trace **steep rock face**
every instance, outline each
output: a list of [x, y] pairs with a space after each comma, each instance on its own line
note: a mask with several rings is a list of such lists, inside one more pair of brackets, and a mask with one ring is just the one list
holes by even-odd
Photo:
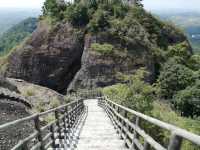
[[[65, 92], [65, 90], [72, 91], [79, 89], [90, 89], [98, 87], [103, 87], [123, 82], [119, 75], [124, 74], [129, 75], [134, 73], [139, 68], [144, 67], [151, 73], [147, 78], [148, 81], [154, 81], [160, 70], [161, 61], [163, 61], [162, 54], [168, 50], [168, 46], [187, 41], [186, 37], [183, 34], [172, 27], [161, 22], [143, 10], [142, 11], [134, 10], [132, 15], [128, 13], [122, 18], [111, 19], [106, 27], [101, 27], [96, 31], [90, 30], [91, 22], [96, 20], [91, 20], [89, 24], [81, 27], [73, 26], [68, 24], [60, 23], [55, 27], [50, 29], [41, 21], [37, 29], [29, 40], [9, 56], [6, 72], [6, 76], [10, 77], [23, 79], [30, 82], [42, 85], [60, 92]], [[108, 55], [100, 52], [92, 48], [92, 44], [101, 44], [99, 45], [110, 44], [113, 48], [113, 53]], [[162, 53], [155, 51], [158, 49], [162, 51]], [[82, 29], [85, 33], [81, 32]], [[94, 19], [97, 16], [93, 16]]]
[[34, 83], [49, 87], [49, 88], [54, 89], [60, 92], [67, 88], [68, 85], [72, 79], [74, 75], [80, 68], [80, 63], [83, 47], [82, 41], [81, 34], [79, 33], [68, 24], [64, 24], [60, 23], [50, 30], [45, 23], [41, 22], [38, 26], [37, 30], [33, 34], [29, 40], [27, 40], [25, 44], [10, 55], [8, 59], [8, 64], [7, 69], [5, 73], [7, 77], [19, 78]]
[[118, 40], [113, 38], [109, 34], [105, 33], [100, 33], [97, 35], [92, 35], [88, 34], [85, 38], [85, 45], [83, 54], [82, 59], [82, 64], [81, 68], [74, 78], [67, 91], [75, 91], [78, 89], [90, 89], [99, 87], [103, 87], [119, 83], [124, 81], [120, 79], [119, 75], [124, 74], [129, 75], [134, 73], [138, 68], [143, 67], [147, 68], [150, 73], [148, 80], [151, 81], [154, 79], [154, 61], [152, 56], [150, 53], [150, 49], [136, 44], [129, 47], [129, 46], [125, 47], [129, 50], [116, 51], [114, 54], [106, 56], [97, 52], [91, 48], [91, 45], [95, 43], [108, 43], [113, 45], [117, 48], [122, 48]]

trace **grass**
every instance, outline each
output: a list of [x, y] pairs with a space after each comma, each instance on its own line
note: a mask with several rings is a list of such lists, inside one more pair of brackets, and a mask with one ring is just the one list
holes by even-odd
[[105, 44], [93, 43], [91, 46], [91, 50], [93, 50], [103, 55], [112, 55], [114, 52], [114, 46], [110, 44], [104, 43]]
[[61, 105], [61, 102], [56, 98], [52, 98], [50, 101], [50, 106], [51, 108], [55, 108]]
[[27, 96], [25, 97], [35, 96], [36, 94], [36, 92], [33, 86], [31, 86], [31, 85], [27, 87], [22, 90], [22, 95]]
[[[200, 135], [200, 120], [197, 119], [197, 120], [189, 118], [183, 117], [181, 116], [171, 109], [170, 105], [166, 103], [164, 103], [160, 101], [154, 101], [153, 106], [154, 106], [152, 112], [152, 117], [154, 117], [165, 122], [172, 124], [176, 126], [184, 129], [190, 132], [194, 133], [198, 135]], [[200, 150], [200, 147], [198, 147], [189, 142], [185, 141], [184, 141], [182, 146], [182, 150]], [[167, 132], [163, 132], [164, 136], [169, 136]]]

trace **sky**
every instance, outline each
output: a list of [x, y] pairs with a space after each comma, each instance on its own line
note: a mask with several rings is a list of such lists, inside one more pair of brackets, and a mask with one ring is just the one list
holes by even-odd
[[[191, 10], [200, 11], [200, 0], [143, 0], [144, 5], [147, 10], [165, 10], [165, 11], [174, 9], [175, 10]], [[8, 7], [15, 8], [35, 8], [39, 9], [42, 7], [44, 0], [0, 0], [0, 8], [10, 8]]]
[[184, 11], [184, 10], [188, 11], [186, 10], [195, 11], [200, 11], [200, 0], [143, 0], [144, 7], [148, 10], [165, 11], [176, 10], [180, 10]]
[[30, 8], [37, 9], [41, 9], [42, 6], [45, 0], [0, 0], [0, 8]]

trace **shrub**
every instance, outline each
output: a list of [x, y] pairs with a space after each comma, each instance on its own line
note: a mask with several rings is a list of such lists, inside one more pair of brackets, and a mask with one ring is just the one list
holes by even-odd
[[191, 87], [187, 87], [187, 88], [183, 90], [178, 92], [174, 97], [173, 100], [173, 104], [174, 108], [180, 112], [182, 116], [191, 117], [199, 117], [200, 115], [200, 81], [197, 81], [196, 85]]
[[93, 43], [91, 46], [91, 50], [93, 50], [103, 55], [110, 55], [114, 53], [114, 46], [110, 44], [106, 44], [105, 42], [105, 44]]
[[165, 63], [159, 76], [157, 86], [159, 90], [159, 94], [161, 97], [168, 98], [172, 98], [174, 94], [179, 91], [184, 89], [189, 85], [190, 85], [194, 82], [194, 78], [193, 76], [194, 74], [192, 70], [181, 64], [177, 64], [177, 60], [176, 60], [173, 58], [171, 59]]
[[130, 48], [132, 51], [134, 46], [134, 50], [135, 52], [138, 48], [140, 50], [137, 52], [141, 52], [144, 48], [146, 51], [146, 49], [151, 47], [151, 45], [148, 39], [149, 35], [147, 33], [139, 23], [133, 18], [129, 15], [128, 15], [123, 19], [114, 19], [110, 20], [110, 24], [109, 33], [117, 39], [119, 39], [120, 44], [124, 47], [127, 47], [128, 51]]
[[[183, 32], [178, 29], [173, 25], [165, 23], [164, 23], [160, 20], [151, 14], [146, 11], [141, 7], [133, 7], [129, 12], [129, 16], [130, 14], [131, 18], [136, 20], [142, 25], [145, 30], [149, 35], [149, 39], [150, 41], [158, 46], [163, 49], [167, 49], [169, 44], [177, 43], [179, 41], [183, 41]], [[180, 39], [182, 40], [179, 40]]]
[[66, 16], [69, 22], [71, 22], [72, 25], [77, 26], [83, 26], [87, 25], [89, 21], [89, 17], [88, 10], [87, 6], [81, 3], [74, 3], [76, 4], [69, 5], [67, 8], [65, 14], [66, 12]]
[[61, 20], [64, 19], [64, 12], [66, 8], [66, 6], [64, 5], [64, 1], [61, 1], [63, 4], [58, 4], [58, 1], [56, 0], [47, 0], [44, 2], [43, 11], [43, 15], [46, 16], [50, 16], [57, 19], [57, 20]]
[[27, 87], [24, 89], [23, 89], [22, 93], [24, 96], [28, 96], [27, 97], [36, 95], [35, 90], [33, 86], [29, 86]]
[[189, 44], [187, 42], [183, 42], [172, 46], [169, 46], [168, 49], [167, 56], [170, 57], [176, 56], [180, 57], [184, 59], [188, 59], [191, 55], [191, 54], [188, 48], [189, 48]]
[[144, 82], [143, 80], [145, 73], [145, 71], [143, 70], [138, 70], [136, 74], [131, 76], [125, 76], [124, 80], [128, 80], [128, 84], [119, 84], [104, 88], [102, 92], [112, 100], [115, 101], [120, 104], [137, 111], [144, 113], [149, 113], [152, 109], [152, 104], [154, 96], [153, 95], [154, 88], [150, 85], [149, 84]]
[[52, 98], [54, 99], [51, 99], [50, 103], [50, 107], [53, 108], [55, 108], [61, 105], [60, 101], [56, 98]]
[[[200, 128], [199, 123], [200, 125], [200, 120], [196, 120], [189, 118], [183, 117], [178, 114], [172, 109], [171, 109], [170, 105], [161, 101], [154, 101], [153, 105], [153, 109], [151, 115], [156, 118], [160, 120], [174, 125], [187, 130], [194, 133], [198, 135], [200, 134]], [[168, 138], [170, 135], [170, 133], [165, 130], [161, 130], [156, 126], [154, 126], [153, 129], [148, 127], [148, 130], [153, 137], [155, 139], [161, 143], [166, 144], [168, 144], [169, 140]], [[199, 150], [199, 148], [200, 147], [196, 146], [190, 142], [186, 142], [184, 139], [181, 149], [182, 150]]]
[[195, 54], [197, 55], [192, 55], [189, 60], [188, 62], [188, 66], [192, 69], [194, 70], [198, 70], [196, 71], [200, 70], [200, 55], [199, 55]]
[[98, 9], [93, 16], [89, 23], [87, 29], [88, 27], [88, 30], [94, 33], [105, 30], [107, 26], [108, 27], [109, 26], [108, 19], [109, 19], [108, 16], [109, 16], [107, 11], [100, 9]]
[[45, 104], [46, 106], [45, 102], [44, 102], [40, 99], [38, 99], [36, 104], [35, 105], [34, 110], [37, 114], [38, 113], [46, 111]]

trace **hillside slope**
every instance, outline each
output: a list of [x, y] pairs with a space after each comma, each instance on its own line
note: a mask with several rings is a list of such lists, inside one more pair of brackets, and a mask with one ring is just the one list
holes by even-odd
[[0, 12], [0, 36], [8, 30], [17, 24], [29, 17], [37, 17], [39, 16], [41, 12], [40, 9], [20, 8], [7, 8], [1, 7]]
[[36, 29], [37, 25], [37, 19], [35, 18], [28, 18], [19, 23], [20, 24], [15, 25], [6, 32], [0, 37], [0, 55], [4, 55], [8, 54], [11, 50], [13, 48], [22, 42], [26, 37], [30, 36], [32, 32]]
[[200, 13], [198, 12], [182, 12], [176, 11], [178, 12], [170, 12], [166, 13], [158, 12], [154, 12], [157, 14], [164, 20], [166, 20], [172, 22], [184, 30], [185, 33], [190, 41], [192, 46], [195, 53], [200, 53]]

